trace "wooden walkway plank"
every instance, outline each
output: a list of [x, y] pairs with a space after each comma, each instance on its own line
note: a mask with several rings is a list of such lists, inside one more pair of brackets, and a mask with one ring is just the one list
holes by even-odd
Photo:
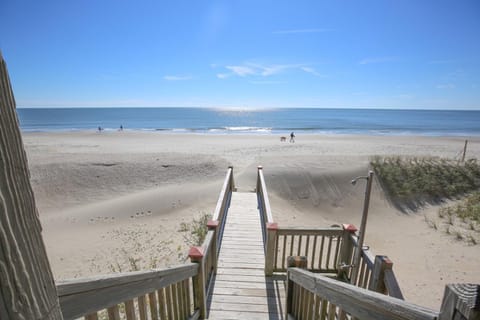
[[283, 320], [284, 310], [282, 304], [285, 298], [285, 291], [284, 280], [265, 276], [264, 266], [265, 262], [265, 257], [260, 215], [257, 208], [257, 197], [255, 193], [247, 193], [233, 192], [231, 202], [227, 216], [220, 249], [214, 286], [212, 292], [208, 298], [209, 314], [209, 319], [255, 319]]

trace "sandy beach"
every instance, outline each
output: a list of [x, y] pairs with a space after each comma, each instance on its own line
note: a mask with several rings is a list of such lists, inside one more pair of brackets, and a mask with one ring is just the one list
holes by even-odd
[[[344, 223], [360, 224], [364, 190], [363, 182], [352, 187], [349, 180], [367, 172], [369, 160], [374, 155], [432, 156], [453, 158], [458, 157], [463, 148], [465, 137], [361, 136], [331, 135], [298, 135], [295, 143], [280, 142], [280, 135], [214, 135], [129, 131], [101, 132], [23, 133], [31, 173], [31, 177], [50, 261], [56, 280], [140, 268], [161, 267], [184, 261], [188, 248], [179, 229], [182, 222], [189, 222], [205, 213], [213, 212], [228, 165], [234, 166], [235, 183], [240, 191], [255, 189], [257, 165], [263, 165], [274, 217], [280, 225], [321, 227]], [[387, 255], [394, 263], [394, 270], [407, 301], [439, 310], [445, 284], [462, 282], [480, 283], [480, 245], [472, 245], [430, 227], [425, 221], [425, 216], [435, 215], [439, 206], [430, 206], [413, 213], [402, 213], [390, 205], [378, 184], [374, 183], [365, 243], [370, 246], [373, 253]], [[480, 158], [480, 138], [469, 138], [467, 158]]]

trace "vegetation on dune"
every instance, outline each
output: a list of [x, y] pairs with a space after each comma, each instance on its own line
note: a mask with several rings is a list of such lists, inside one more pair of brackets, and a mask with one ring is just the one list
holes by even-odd
[[443, 230], [446, 234], [455, 236], [455, 240], [464, 241], [475, 246], [480, 240], [480, 190], [469, 195], [462, 200], [454, 203], [450, 205], [441, 207], [438, 211], [438, 217], [425, 217], [426, 222], [433, 228], [437, 230]]
[[201, 246], [208, 232], [207, 223], [212, 217], [211, 214], [204, 213], [199, 217], [194, 219], [189, 223], [181, 222], [179, 231], [183, 233], [183, 237], [187, 245], [194, 246]]
[[403, 211], [410, 210], [415, 210], [427, 204], [437, 204], [449, 200], [456, 200], [449, 205], [441, 207], [438, 211], [438, 217], [425, 216], [425, 220], [433, 229], [442, 231], [460, 241], [464, 241], [474, 245], [480, 241], [480, 166], [475, 158], [463, 163], [447, 159], [427, 158], [376, 157], [371, 160], [371, 165], [388, 197], [393, 204]]
[[402, 210], [414, 210], [428, 203], [435, 204], [447, 199], [456, 199], [468, 193], [480, 189], [480, 166], [474, 158], [463, 163], [447, 159], [433, 158], [404, 158], [396, 156], [397, 157], [374, 157], [371, 161], [371, 165], [377, 176], [380, 182], [393, 204]]
[[480, 192], [478, 191], [468, 196], [462, 201], [454, 205], [440, 208], [438, 215], [442, 218], [452, 219], [452, 217], [457, 217], [466, 223], [469, 223], [471, 229], [475, 229], [475, 225], [480, 223]]

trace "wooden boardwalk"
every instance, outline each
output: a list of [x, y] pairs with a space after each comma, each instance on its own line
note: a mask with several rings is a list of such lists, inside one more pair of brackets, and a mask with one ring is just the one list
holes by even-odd
[[208, 298], [209, 319], [283, 319], [284, 310], [282, 304], [285, 297], [284, 278], [265, 277], [264, 272], [265, 259], [260, 216], [257, 207], [257, 195], [253, 193], [233, 192], [230, 207], [227, 217], [219, 255], [217, 273], [212, 293]]

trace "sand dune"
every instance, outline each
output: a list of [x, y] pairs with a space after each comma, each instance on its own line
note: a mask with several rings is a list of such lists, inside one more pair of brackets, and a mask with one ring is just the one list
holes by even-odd
[[[297, 143], [281, 143], [276, 135], [199, 135], [125, 131], [113, 132], [27, 133], [23, 136], [31, 170], [31, 175], [50, 261], [56, 278], [61, 279], [129, 269], [135, 266], [146, 267], [174, 264], [184, 259], [188, 248], [178, 230], [181, 222], [188, 222], [195, 216], [213, 211], [228, 165], [233, 165], [236, 184], [241, 191], [254, 190], [256, 183], [256, 167], [263, 164], [275, 219], [282, 225], [322, 227], [340, 223], [351, 223], [359, 225], [364, 194], [364, 184], [360, 182], [354, 187], [349, 182], [354, 176], [366, 174], [370, 157], [374, 155], [401, 155], [455, 157], [463, 147], [464, 138], [410, 137], [297, 135]], [[423, 305], [438, 308], [445, 284], [452, 282], [480, 282], [480, 246], [471, 246], [428, 227], [424, 220], [423, 213], [435, 213], [435, 206], [407, 215], [390, 206], [378, 185], [374, 184], [366, 240], [374, 254], [386, 254], [393, 260], [395, 270], [407, 300]], [[468, 156], [478, 158], [480, 154], [480, 138], [470, 139]]]

